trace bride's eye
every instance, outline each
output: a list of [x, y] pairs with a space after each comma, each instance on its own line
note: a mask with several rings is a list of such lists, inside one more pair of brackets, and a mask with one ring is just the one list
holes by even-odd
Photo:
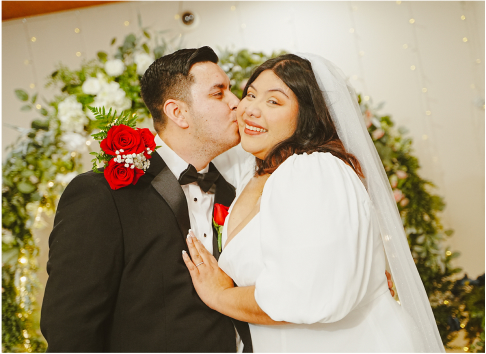
[[256, 97], [252, 94], [254, 93], [248, 93], [246, 97], [254, 98]]
[[274, 105], [279, 105], [277, 104], [279, 103], [274, 100], [270, 100], [267, 102], [269, 102]]

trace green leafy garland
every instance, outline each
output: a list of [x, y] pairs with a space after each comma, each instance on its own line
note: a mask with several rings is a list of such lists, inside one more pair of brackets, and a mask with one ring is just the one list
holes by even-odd
[[[149, 121], [150, 115], [140, 96], [139, 79], [151, 61], [180, 47], [181, 43], [176, 44], [177, 38], [166, 40], [160, 31], [150, 35], [148, 28], [141, 28], [140, 35], [129, 34], [117, 48], [113, 60], [104, 52], [98, 52], [98, 59], [84, 62], [79, 70], [73, 71], [62, 65], [48, 78], [47, 87], [57, 87], [60, 93], [44, 107], [37, 104], [37, 93], [31, 97], [23, 90], [16, 90], [16, 95], [24, 104], [22, 111], [37, 109], [42, 117], [33, 121], [30, 129], [15, 128], [23, 134], [10, 148], [3, 166], [2, 225], [2, 247], [4, 263], [2, 268], [3, 352], [43, 352], [47, 346], [39, 331], [39, 316], [35, 296], [39, 285], [36, 277], [38, 249], [32, 237], [32, 228], [42, 227], [42, 213], [52, 213], [65, 186], [75, 175], [83, 170], [79, 156], [88, 151], [91, 143], [89, 136], [98, 126], [96, 115], [104, 111], [87, 109], [91, 106], [126, 110], [128, 120], [136, 113], [139, 122]], [[442, 198], [431, 193], [432, 183], [419, 177], [419, 162], [412, 154], [412, 140], [404, 137], [405, 129], [396, 129], [390, 116], [379, 114], [382, 105], [374, 106], [371, 101], [358, 96], [364, 119], [387, 172], [406, 231], [413, 256], [431, 302], [443, 341], [448, 348], [460, 329], [465, 328], [470, 351], [484, 352], [484, 278], [455, 280], [454, 275], [461, 270], [452, 266], [451, 260], [459, 255], [442, 247], [444, 240], [452, 234], [452, 230], [444, 230], [437, 215], [445, 206]], [[269, 56], [242, 50], [236, 53], [221, 50], [220, 65], [231, 79], [232, 91], [239, 97], [253, 69], [268, 59], [284, 53], [276, 52]], [[110, 44], [115, 46], [116, 38]]]

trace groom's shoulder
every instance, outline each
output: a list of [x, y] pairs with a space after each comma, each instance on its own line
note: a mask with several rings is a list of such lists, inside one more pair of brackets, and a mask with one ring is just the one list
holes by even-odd
[[91, 170], [80, 174], [75, 177], [71, 181], [67, 186], [63, 194], [78, 193], [86, 194], [88, 195], [92, 194], [101, 195], [106, 194], [110, 194], [110, 188], [108, 183], [105, 178], [103, 173], [98, 173]]

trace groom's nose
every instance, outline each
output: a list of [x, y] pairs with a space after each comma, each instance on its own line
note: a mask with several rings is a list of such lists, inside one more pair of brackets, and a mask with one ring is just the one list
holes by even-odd
[[229, 98], [228, 103], [230, 109], [232, 110], [236, 110], [240, 101], [236, 95], [235, 95], [230, 91], [228, 95]]

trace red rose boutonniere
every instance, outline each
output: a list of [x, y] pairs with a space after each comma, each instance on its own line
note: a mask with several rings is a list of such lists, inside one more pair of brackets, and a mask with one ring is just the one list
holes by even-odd
[[218, 246], [219, 252], [222, 252], [222, 233], [225, 220], [228, 214], [229, 207], [225, 206], [221, 204], [215, 203], [214, 207], [213, 220], [213, 225], [215, 228], [218, 234]]
[[135, 185], [150, 165], [150, 159], [156, 148], [153, 134], [146, 128], [143, 129], [135, 128], [136, 116], [131, 116], [129, 112], [122, 112], [120, 116], [116, 118], [116, 111], [111, 115], [111, 108], [106, 115], [104, 107], [102, 109], [90, 107], [88, 108], [94, 113], [101, 131], [92, 135], [95, 140], [101, 141], [100, 146], [103, 152], [90, 152], [96, 157], [92, 160], [94, 172], [102, 173], [98, 169], [98, 163], [104, 163], [105, 167], [103, 172], [106, 179], [111, 188], [115, 190], [127, 186], [131, 184]]

